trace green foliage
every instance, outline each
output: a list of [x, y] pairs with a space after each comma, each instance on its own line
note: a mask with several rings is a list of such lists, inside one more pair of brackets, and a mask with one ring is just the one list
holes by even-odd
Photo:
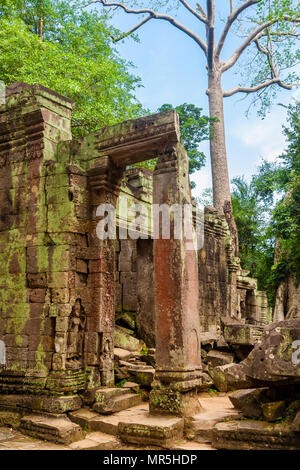
[[274, 291], [271, 287], [270, 275], [272, 266], [274, 261], [274, 251], [275, 239], [269, 232], [270, 210], [263, 200], [261, 199], [254, 183], [254, 177], [249, 184], [242, 178], [235, 178], [232, 182], [233, 186], [232, 199], [233, 212], [237, 227], [239, 236], [239, 244], [241, 264], [243, 268], [249, 270], [252, 276], [258, 278], [258, 289], [265, 290], [269, 293], [269, 300], [273, 302]]
[[203, 152], [199, 151], [198, 147], [200, 142], [209, 139], [210, 125], [209, 125], [211, 121], [209, 117], [202, 115], [202, 108], [199, 108], [192, 104], [183, 103], [185, 104], [180, 105], [175, 108], [170, 104], [164, 104], [157, 110], [160, 112], [176, 109], [179, 116], [181, 138], [189, 157], [189, 172], [191, 174], [200, 169], [205, 165], [205, 160], [206, 158]]
[[[14, 2], [2, 2], [0, 9], [0, 78], [7, 84], [17, 81], [42, 84], [68, 97], [76, 102], [76, 109], [73, 115], [73, 129], [76, 135], [86, 134], [100, 127], [136, 117], [142, 114], [142, 108], [134, 96], [135, 89], [141, 85], [139, 79], [130, 73], [132, 65], [121, 59], [116, 51], [112, 48], [110, 35], [116, 33], [107, 24], [107, 14], [100, 15], [95, 11], [87, 12], [78, 7], [84, 2], [78, 1], [70, 3], [56, 0], [54, 1]], [[43, 41], [37, 36], [40, 15], [44, 18]]]
[[[299, 115], [300, 103], [288, 106], [288, 126], [283, 127], [288, 144], [286, 151], [273, 163], [263, 162], [257, 173], [248, 185], [241, 177], [232, 181], [234, 186], [232, 194], [233, 211], [237, 226], [239, 235], [240, 255], [243, 267], [251, 270], [251, 274], [258, 278], [259, 289], [267, 290], [270, 302], [274, 302], [276, 290], [281, 280], [293, 273], [298, 283], [300, 279], [300, 120]], [[274, 252], [275, 238], [277, 243], [276, 256], [277, 260], [274, 265]]]
[[115, 386], [115, 387], [122, 388], [124, 384], [125, 384], [127, 380], [126, 379], [122, 379], [122, 380], [116, 383]]
[[140, 352], [140, 355], [148, 355], [149, 353], [149, 351], [146, 345], [143, 345], [143, 346]]
[[202, 207], [209, 206], [213, 206], [213, 192], [212, 188], [205, 188], [199, 196], [195, 198], [195, 202], [198, 204]]
[[[299, 83], [299, 75], [295, 66], [299, 61], [300, 55], [299, 48], [296, 47], [297, 30], [292, 20], [300, 17], [300, 9], [298, 0], [260, 0], [256, 6], [250, 10], [245, 12], [238, 23], [236, 29], [239, 36], [248, 34], [256, 27], [270, 21], [271, 23], [258, 38], [258, 43], [253, 41], [247, 49], [247, 54], [241, 62], [238, 71], [239, 76], [243, 79], [239, 84], [254, 87], [280, 76], [280, 80], [287, 85]], [[266, 113], [270, 108], [279, 90], [278, 83], [274, 83], [262, 89], [255, 94], [250, 106], [254, 104], [258, 109], [259, 116], [264, 117]]]
[[[161, 112], [170, 111], [176, 109], [179, 116], [181, 138], [187, 152], [189, 159], [189, 173], [191, 174], [200, 169], [204, 166], [206, 157], [203, 152], [199, 151], [198, 147], [201, 141], [208, 140], [210, 133], [210, 123], [215, 120], [202, 115], [202, 108], [199, 108], [192, 104], [183, 103], [185, 104], [180, 105], [175, 108], [170, 104], [164, 104], [156, 111]], [[153, 159], [133, 166], [142, 167], [154, 170], [157, 159]], [[192, 182], [191, 187], [195, 186]]]

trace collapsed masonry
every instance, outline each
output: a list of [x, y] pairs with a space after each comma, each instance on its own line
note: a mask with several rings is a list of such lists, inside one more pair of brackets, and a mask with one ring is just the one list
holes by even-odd
[[[164, 413], [179, 416], [191, 416], [201, 410], [196, 395], [202, 383], [201, 343], [206, 334], [216, 339], [223, 331], [226, 344], [253, 348], [261, 335], [264, 326], [272, 321], [265, 294], [257, 290], [256, 281], [240, 268], [239, 260], [233, 257], [229, 232], [225, 219], [217, 214], [213, 208], [206, 208], [204, 218], [204, 245], [198, 252], [186, 250], [186, 240], [170, 239], [100, 240], [95, 232], [99, 219], [95, 211], [102, 202], [118, 207], [120, 193], [139, 204], [191, 204], [187, 154], [180, 143], [178, 118], [175, 112], [163, 113], [105, 128], [84, 138], [72, 139], [71, 128], [72, 102], [41, 86], [18, 83], [8, 87], [5, 105], [0, 108], [0, 342], [0, 408], [19, 413], [23, 429], [32, 434], [50, 438], [40, 416], [31, 419], [25, 414], [47, 412], [57, 419], [81, 407], [83, 402], [104, 413], [120, 409], [123, 394], [114, 387], [114, 345], [123, 346], [129, 335], [119, 327], [115, 328], [115, 319], [134, 312], [139, 337], [156, 350], [155, 374], [150, 395], [151, 414]], [[78, 426], [64, 423], [65, 435], [60, 435], [56, 426], [51, 439], [76, 440], [82, 435]], [[126, 167], [151, 158], [159, 158], [154, 172]], [[139, 397], [127, 394], [123, 401], [128, 406], [138, 403]], [[120, 216], [117, 222], [119, 230], [123, 223]], [[182, 425], [180, 420], [173, 425], [181, 429]], [[106, 396], [118, 398], [109, 401]]]

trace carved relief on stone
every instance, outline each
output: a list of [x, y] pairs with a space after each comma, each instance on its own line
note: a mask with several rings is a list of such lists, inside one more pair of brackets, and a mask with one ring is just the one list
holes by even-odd
[[68, 335], [67, 344], [67, 362], [66, 366], [70, 369], [80, 369], [83, 365], [83, 354], [84, 340], [86, 320], [86, 316], [80, 299], [77, 299], [73, 308], [71, 314], [69, 321]]
[[110, 385], [113, 381], [114, 360], [113, 343], [113, 339], [110, 334], [103, 333], [102, 336], [100, 356], [100, 361], [101, 381], [103, 386]]

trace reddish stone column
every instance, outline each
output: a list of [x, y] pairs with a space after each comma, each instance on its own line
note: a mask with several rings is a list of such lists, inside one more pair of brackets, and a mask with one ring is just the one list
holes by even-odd
[[94, 354], [87, 354], [87, 363], [92, 366], [99, 364], [99, 368], [102, 386], [114, 386], [114, 339], [115, 317], [115, 271], [116, 267], [115, 256], [115, 246], [116, 240], [109, 238], [102, 240], [97, 237], [97, 225], [99, 221], [97, 214], [97, 207], [101, 204], [109, 204], [115, 208], [120, 189], [121, 178], [123, 174], [123, 170], [116, 167], [111, 161], [109, 157], [105, 156], [99, 159], [95, 166], [88, 171], [92, 210], [92, 219], [89, 231], [89, 246], [92, 247], [95, 253], [94, 259], [90, 263], [89, 283], [92, 290], [92, 317], [89, 323], [89, 329], [88, 333], [97, 334], [99, 339], [95, 344]]
[[[174, 239], [174, 220], [171, 215], [171, 239], [162, 239], [161, 234], [159, 238], [154, 240], [154, 270], [156, 333], [156, 372], [150, 396], [150, 412], [172, 414], [186, 416], [191, 416], [200, 412], [201, 408], [196, 395], [197, 387], [201, 384], [200, 323], [198, 307], [198, 283], [197, 250], [191, 250], [190, 241], [186, 238]], [[153, 203], [170, 205], [177, 204], [182, 207], [183, 214], [183, 204], [191, 204], [191, 197], [188, 176], [188, 160], [186, 152], [182, 145], [178, 145], [160, 157], [154, 173], [153, 182], [154, 186]]]

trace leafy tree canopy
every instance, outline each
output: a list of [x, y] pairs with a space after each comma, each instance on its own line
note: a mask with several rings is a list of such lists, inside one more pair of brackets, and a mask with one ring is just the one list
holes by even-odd
[[[208, 140], [210, 135], [210, 122], [212, 121], [209, 117], [202, 115], [202, 108], [197, 107], [194, 105], [185, 103], [174, 108], [172, 104], [164, 104], [158, 108], [157, 112], [163, 112], [176, 109], [179, 116], [181, 138], [187, 152], [189, 159], [189, 173], [191, 174], [200, 169], [204, 166], [206, 157], [204, 153], [199, 150], [199, 145], [201, 141]], [[156, 159], [134, 165], [140, 167], [145, 167], [149, 169], [154, 170]], [[192, 188], [195, 187], [195, 183], [191, 183]]]
[[[78, 136], [87, 133], [100, 127], [136, 117], [144, 112], [134, 95], [135, 91], [141, 84], [140, 79], [131, 73], [132, 65], [123, 60], [111, 45], [111, 35], [115, 33], [107, 23], [107, 14], [82, 10], [82, 1], [67, 2], [58, 0], [51, 1], [15, 1], [5, 0], [0, 7], [0, 79], [7, 84], [17, 81], [23, 81], [29, 83], [39, 83], [68, 97], [76, 102], [76, 108], [73, 117], [73, 130]], [[42, 39], [38, 36], [41, 17], [43, 21]]]
[[[274, 303], [276, 290], [281, 280], [291, 274], [300, 282], [300, 120], [299, 116], [300, 103], [288, 106], [288, 123], [283, 130], [287, 140], [287, 148], [283, 154], [278, 157], [276, 162], [263, 162], [249, 184], [242, 178], [237, 178], [232, 181], [233, 185], [232, 198], [233, 210], [239, 234], [240, 254], [243, 267], [251, 270], [251, 274], [259, 279], [259, 288], [268, 291], [270, 302]], [[274, 264], [275, 246], [276, 239], [276, 261]]]
[[210, 125], [209, 127], [210, 118], [202, 115], [202, 108], [197, 107], [194, 105], [185, 103], [174, 108], [171, 104], [164, 104], [157, 110], [160, 112], [176, 109], [179, 116], [180, 126], [181, 138], [189, 157], [189, 172], [191, 174], [200, 169], [205, 165], [205, 154], [199, 150], [199, 146], [200, 142], [209, 139]]

